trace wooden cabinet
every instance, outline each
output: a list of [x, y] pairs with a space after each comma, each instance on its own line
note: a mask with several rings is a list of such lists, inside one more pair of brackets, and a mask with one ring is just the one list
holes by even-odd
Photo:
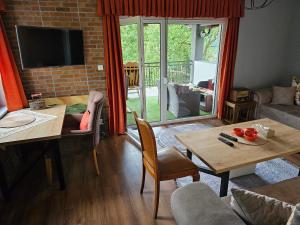
[[229, 124], [247, 121], [252, 120], [254, 119], [254, 115], [256, 106], [256, 102], [255, 101], [239, 102], [225, 101], [224, 112], [224, 119], [223, 119], [225, 123], [229, 123]]

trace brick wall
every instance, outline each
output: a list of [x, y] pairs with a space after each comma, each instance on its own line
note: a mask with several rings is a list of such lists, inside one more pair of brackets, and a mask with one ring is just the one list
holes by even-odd
[[[42, 92], [45, 97], [76, 95], [87, 94], [89, 90], [94, 89], [106, 92], [105, 87], [105, 76], [104, 71], [97, 71], [97, 64], [104, 64], [103, 35], [101, 18], [97, 16], [97, 0], [6, 0], [7, 10], [3, 15], [7, 34], [12, 46], [16, 61], [21, 72], [21, 77], [27, 97], [32, 93]], [[47, 68], [29, 69], [21, 70], [20, 59], [16, 38], [15, 25], [25, 25], [47, 27], [70, 28], [83, 30], [84, 42], [85, 65]]]

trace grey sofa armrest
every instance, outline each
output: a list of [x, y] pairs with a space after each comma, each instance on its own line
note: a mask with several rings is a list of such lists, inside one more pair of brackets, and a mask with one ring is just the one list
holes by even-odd
[[245, 223], [211, 190], [206, 184], [197, 182], [198, 183], [192, 183], [178, 189], [172, 194], [171, 199], [171, 207], [173, 215], [177, 224], [180, 225], [245, 225]]
[[258, 105], [264, 104], [271, 103], [272, 99], [272, 94], [273, 96], [272, 89], [270, 88], [267, 88], [263, 89], [259, 89], [254, 91], [253, 96], [253, 100], [257, 102]]

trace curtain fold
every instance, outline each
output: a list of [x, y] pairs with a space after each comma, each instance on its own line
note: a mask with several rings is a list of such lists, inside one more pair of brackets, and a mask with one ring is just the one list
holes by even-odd
[[4, 0], [0, 0], [0, 12], [5, 10], [5, 5]]
[[120, 31], [119, 16], [103, 16], [104, 44], [105, 68], [106, 76], [107, 92], [109, 103], [109, 130], [112, 135], [116, 133], [121, 134], [125, 133], [126, 129], [126, 107], [125, 84], [125, 79], [123, 69], [123, 64], [121, 42]]
[[99, 16], [107, 15], [130, 16], [144, 16], [167, 17], [189, 18], [196, 17], [226, 18], [238, 17], [242, 17], [244, 14], [244, 0], [138, 0], [98, 0], [98, 12]]
[[12, 111], [16, 110], [21, 109], [27, 106], [27, 101], [20, 78], [19, 72], [16, 65], [13, 54], [10, 47], [9, 42], [6, 35], [4, 25], [0, 14], [0, 72], [2, 80], [2, 83], [6, 100], [8, 111]]
[[219, 119], [223, 119], [224, 106], [225, 100], [229, 97], [230, 89], [232, 88], [234, 79], [234, 71], [237, 52], [238, 42], [238, 38], [240, 18], [230, 18], [228, 20], [225, 39], [224, 43], [223, 50], [221, 65], [221, 72], [218, 85], [218, 110], [217, 115]]

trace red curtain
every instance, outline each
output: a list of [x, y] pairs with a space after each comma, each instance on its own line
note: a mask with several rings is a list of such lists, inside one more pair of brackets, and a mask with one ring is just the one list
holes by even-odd
[[229, 96], [230, 89], [232, 88], [234, 77], [234, 71], [236, 58], [238, 41], [239, 25], [240, 19], [238, 18], [229, 18], [228, 21], [226, 35], [224, 44], [223, 48], [223, 52], [221, 64], [221, 72], [219, 81], [218, 85], [219, 89], [218, 100], [218, 110], [217, 115], [219, 119], [223, 118], [224, 105], [225, 101]]
[[244, 0], [98, 0], [98, 12], [99, 16], [107, 15], [130, 16], [144, 16], [167, 17], [189, 18], [198, 17], [227, 18], [238, 17], [242, 17], [244, 14]]
[[17, 67], [6, 35], [4, 25], [0, 14], [0, 72], [2, 80], [2, 83], [6, 100], [7, 107], [10, 112], [16, 110], [21, 109], [27, 106], [27, 101]]
[[0, 0], [0, 12], [5, 10], [5, 7], [4, 0]]
[[165, 17], [188, 18], [198, 17], [213, 18], [228, 18], [228, 23], [222, 60], [221, 69], [221, 75], [219, 85], [219, 90], [218, 117], [221, 118], [223, 109], [224, 101], [227, 97], [233, 81], [236, 52], [239, 26], [239, 18], [244, 16], [244, 0], [98, 0], [98, 14], [103, 17], [103, 24], [106, 72], [107, 82], [107, 91], [109, 102], [109, 125], [111, 133], [117, 133], [121, 134], [125, 132], [126, 128], [126, 111], [125, 90], [121, 46], [120, 37], [119, 16], [146, 16]]
[[117, 133], [121, 134], [125, 133], [126, 127], [126, 108], [125, 85], [125, 79], [123, 69], [123, 64], [121, 44], [120, 29], [119, 18], [116, 16], [103, 16], [104, 43], [105, 48], [104, 48], [106, 80], [107, 87], [107, 91], [109, 103], [109, 129], [111, 134]]

